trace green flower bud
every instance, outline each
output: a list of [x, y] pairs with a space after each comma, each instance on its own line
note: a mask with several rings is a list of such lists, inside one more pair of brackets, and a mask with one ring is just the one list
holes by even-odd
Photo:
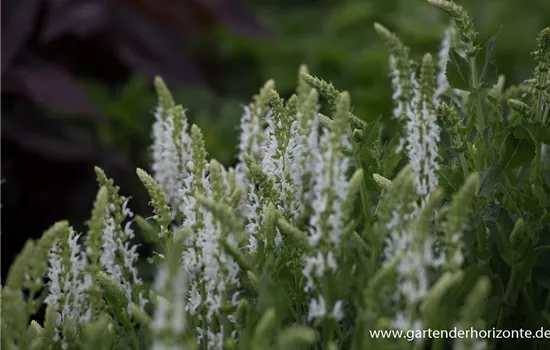
[[198, 186], [202, 191], [202, 183], [198, 180], [202, 178], [202, 174], [206, 167], [206, 150], [204, 141], [203, 136], [201, 130], [197, 125], [193, 124], [191, 127], [191, 132], [190, 136], [192, 141], [192, 149], [193, 169], [191, 169], [195, 177], [195, 186]]
[[63, 342], [67, 344], [67, 349], [76, 349], [80, 348], [80, 343], [77, 332], [76, 325], [70, 316], [67, 316], [64, 321], [62, 328], [63, 338]]
[[392, 181], [376, 173], [374, 173], [373, 176], [374, 181], [384, 190], [388, 190], [390, 187], [392, 183]]
[[363, 170], [364, 169], [360, 168], [355, 171], [350, 180], [348, 190], [350, 200], [353, 200], [354, 195], [359, 192], [361, 186], [364, 180]]
[[277, 225], [281, 231], [282, 234], [286, 236], [293, 241], [299, 244], [303, 248], [308, 247], [307, 233], [302, 231], [281, 217], [277, 218]]
[[54, 305], [50, 304], [51, 305], [47, 305], [45, 313], [44, 322], [43, 339], [49, 342], [55, 342], [57, 323], [57, 313]]
[[482, 317], [485, 310], [486, 300], [489, 295], [491, 286], [488, 277], [483, 276], [479, 279], [472, 290], [467, 297], [464, 306], [461, 311], [461, 323], [466, 324], [470, 324], [475, 322]]
[[90, 219], [87, 224], [88, 228], [88, 234], [86, 238], [86, 242], [87, 252], [90, 262], [94, 266], [98, 264], [101, 253], [103, 228], [104, 229], [107, 212], [108, 202], [108, 188], [104, 186], [101, 186], [97, 194], [96, 198]]
[[152, 320], [150, 316], [143, 310], [139, 308], [139, 306], [133, 303], [131, 305], [131, 313], [133, 318], [142, 326], [146, 328], [147, 328], [152, 324]]
[[154, 83], [155, 87], [158, 98], [158, 105], [161, 110], [160, 111], [163, 118], [166, 119], [168, 115], [168, 111], [175, 106], [174, 100], [170, 91], [166, 85], [164, 81], [160, 76], [155, 76]]
[[22, 250], [16, 258], [10, 267], [7, 278], [6, 285], [7, 286], [15, 290], [19, 290], [21, 289], [26, 276], [29, 262], [32, 261], [33, 254], [34, 248], [34, 244], [33, 240], [27, 240]]
[[305, 64], [301, 64], [299, 68], [298, 81], [296, 92], [299, 98], [299, 102], [303, 104], [305, 104], [310, 94], [313, 90], [310, 85], [306, 83], [302, 77], [302, 75], [306, 75], [309, 73], [308, 68]]
[[249, 310], [249, 304], [247, 300], [247, 299], [242, 298], [240, 301], [235, 314], [235, 320], [236, 324], [239, 329], [245, 329]]
[[327, 116], [323, 115], [324, 114], [319, 114], [319, 120], [321, 124], [329, 129], [332, 129], [334, 123], [332, 119]]
[[236, 247], [230, 244], [225, 240], [222, 240], [221, 243], [226, 253], [232, 257], [235, 260], [242, 270], [246, 271], [250, 271], [252, 269], [251, 268], [245, 257], [240, 250]]
[[152, 177], [143, 170], [138, 168], [136, 173], [147, 190], [151, 199], [151, 205], [153, 208], [155, 221], [159, 224], [161, 230], [158, 235], [160, 237], [166, 237], [166, 241], [171, 241], [172, 234], [169, 230], [171, 222], [171, 212], [165, 197], [160, 187]]
[[540, 50], [546, 52], [550, 51], [550, 27], [546, 27], [540, 32], [538, 37], [537, 39], [539, 47]]
[[428, 295], [425, 299], [421, 307], [422, 314], [428, 317], [437, 314], [437, 310], [440, 306], [442, 300], [446, 293], [454, 288], [462, 282], [464, 275], [463, 271], [458, 271], [453, 273], [451, 272], [447, 272], [442, 276], [436, 282], [431, 289]]
[[236, 347], [236, 343], [230, 338], [225, 338], [224, 341], [224, 349], [231, 350], [235, 349]]
[[246, 271], [248, 280], [253, 288], [256, 290], [258, 290], [258, 279], [257, 277], [252, 271], [248, 270]]
[[228, 227], [236, 232], [242, 232], [244, 227], [242, 219], [237, 216], [234, 211], [225, 204], [216, 201], [205, 197], [194, 192], [193, 196], [198, 202], [212, 212], [213, 215], [224, 224], [228, 225]]
[[352, 134], [354, 141], [358, 142], [359, 143], [363, 141], [363, 131], [360, 129], [354, 129]]
[[382, 317], [377, 320], [377, 328], [380, 329], [392, 329], [392, 321], [390, 318], [384, 317]]
[[514, 228], [511, 233], [509, 238], [510, 242], [510, 248], [520, 255], [524, 253], [531, 244], [529, 236], [527, 232], [525, 232], [525, 223], [523, 219], [519, 218], [516, 222]]
[[[475, 30], [474, 24], [464, 8], [457, 4], [452, 1], [442, 0], [427, 0], [430, 4], [441, 9], [453, 18], [461, 36], [461, 40], [466, 43], [471, 45], [470, 47], [471, 49], [478, 34]], [[474, 54], [473, 52], [470, 54]]]
[[302, 326], [294, 326], [285, 329], [278, 335], [276, 343], [277, 343], [277, 348], [281, 350], [288, 349], [293, 349], [297, 347], [301, 347], [310, 345], [314, 344], [317, 340], [317, 333], [312, 329], [308, 327]]
[[[433, 105], [433, 101], [435, 93], [435, 78], [436, 80], [434, 63], [431, 54], [426, 53], [423, 57], [421, 68], [420, 77], [420, 90], [422, 98], [422, 101], [431, 113], [435, 113], [435, 106]], [[421, 105], [417, 107], [419, 108], [419, 113], [422, 113], [421, 109], [423, 108], [421, 103]]]
[[254, 342], [258, 344], [264, 344], [269, 339], [273, 332], [276, 327], [276, 312], [274, 308], [269, 308], [263, 315], [260, 319], [255, 329], [254, 334]]
[[322, 95], [329, 100], [330, 103], [333, 104], [337, 101], [339, 95], [339, 91], [334, 87], [332, 83], [328, 83], [323, 80], [306, 73], [303, 73], [300, 75], [304, 82], [305, 82], [310, 86], [316, 90]]
[[531, 111], [531, 109], [528, 105], [521, 101], [516, 99], [509, 99], [508, 101], [508, 105], [509, 105], [511, 109], [517, 112], [523, 117], [529, 119], [531, 119], [533, 115]]

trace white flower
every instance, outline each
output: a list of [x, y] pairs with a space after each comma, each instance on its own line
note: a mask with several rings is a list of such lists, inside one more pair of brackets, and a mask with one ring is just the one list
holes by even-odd
[[180, 191], [183, 182], [189, 175], [189, 170], [186, 165], [192, 165], [191, 150], [192, 141], [187, 131], [188, 125], [186, 117], [179, 121], [183, 124], [180, 135], [175, 135], [176, 125], [174, 109], [169, 110], [167, 118], [163, 118], [160, 107], [158, 107], [155, 116], [156, 120], [153, 126], [153, 165], [152, 163], [153, 176], [162, 189], [168, 203], [171, 205], [173, 218], [175, 216], [181, 202]]
[[438, 185], [438, 178], [436, 172], [439, 168], [438, 157], [439, 159], [438, 146], [440, 139], [440, 128], [436, 121], [436, 115], [429, 110], [426, 103], [422, 98], [419, 85], [413, 74], [412, 80], [414, 93], [411, 104], [417, 108], [409, 108], [406, 113], [408, 118], [406, 126], [407, 132], [407, 143], [406, 150], [415, 175], [414, 179], [416, 186], [417, 193], [421, 195], [426, 196], [435, 190]]
[[[164, 350], [184, 350], [184, 346], [179, 341], [185, 332], [187, 324], [185, 310], [186, 310], [185, 299], [185, 295], [187, 291], [187, 281], [185, 273], [181, 269], [173, 276], [169, 276], [166, 266], [162, 266], [157, 272], [154, 288], [160, 295], [167, 296], [158, 298], [155, 307], [153, 318], [152, 329], [156, 334], [163, 333], [163, 335], [155, 337], [153, 344], [153, 349]], [[169, 341], [165, 334], [169, 334]]]
[[[62, 260], [61, 251], [62, 242], [56, 241], [50, 249], [49, 254], [49, 260], [48, 279], [49, 293], [45, 300], [46, 304], [53, 305], [55, 309], [59, 314], [57, 327], [59, 327], [69, 315], [76, 326], [88, 322], [91, 316], [91, 305], [88, 296], [88, 291], [92, 284], [92, 279], [90, 275], [85, 272], [87, 264], [87, 256], [82, 250], [78, 242], [80, 235], [75, 233], [71, 228], [66, 244], [62, 245], [69, 250], [70, 258], [70, 266], [64, 265]], [[65, 350], [68, 345], [63, 340], [62, 346]]]
[[[139, 257], [136, 245], [131, 246], [128, 240], [134, 238], [134, 233], [131, 227], [132, 221], [128, 221], [122, 230], [115, 222], [114, 215], [114, 208], [110, 207], [107, 211], [102, 237], [102, 247], [100, 259], [100, 263], [106, 272], [121, 288], [125, 293], [128, 303], [128, 308], [130, 308], [133, 301], [133, 290], [138, 286], [142, 285], [142, 281], [138, 276], [138, 272], [135, 265]], [[127, 208], [128, 199], [126, 199], [121, 209], [123, 215], [122, 220], [133, 217], [133, 213]], [[142, 293], [139, 293], [137, 302], [142, 309], [148, 301], [144, 298]]]
[[436, 90], [434, 96], [433, 102], [434, 106], [439, 106], [440, 96], [450, 87], [446, 75], [446, 70], [447, 64], [449, 60], [449, 51], [451, 47], [452, 26], [445, 30], [444, 37], [441, 43], [439, 52], [438, 53], [438, 73], [437, 77]]

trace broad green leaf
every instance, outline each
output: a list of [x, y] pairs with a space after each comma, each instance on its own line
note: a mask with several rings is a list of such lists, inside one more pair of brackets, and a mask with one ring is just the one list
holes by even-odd
[[541, 143], [550, 144], [550, 128], [546, 126], [542, 125], [542, 123], [538, 121], [531, 121], [522, 119], [519, 123], [514, 129], [514, 135], [521, 139], [526, 139], [531, 140], [535, 142]]
[[480, 177], [480, 186], [479, 195], [484, 197], [489, 198], [496, 189], [498, 185], [502, 180], [503, 176], [502, 168], [497, 165], [493, 165], [486, 169], [481, 172]]
[[438, 172], [439, 180], [440, 183], [443, 187], [445, 191], [446, 195], [450, 195], [458, 190], [464, 181], [464, 177], [461, 168], [457, 166], [448, 165], [446, 166], [442, 166]]
[[454, 88], [469, 91], [470, 89], [470, 81], [469, 74], [470, 70], [468, 62], [453, 49], [449, 50], [449, 60], [447, 64], [446, 73], [447, 79], [451, 87]]
[[485, 55], [485, 59], [483, 67], [481, 71], [480, 77], [481, 89], [488, 89], [492, 87], [498, 83], [498, 73], [495, 60], [494, 49], [497, 33], [486, 41], [483, 50]]
[[516, 168], [531, 162], [535, 154], [535, 145], [527, 140], [518, 139], [511, 133], [505, 140], [500, 149], [500, 164], [503, 170], [504, 171]]

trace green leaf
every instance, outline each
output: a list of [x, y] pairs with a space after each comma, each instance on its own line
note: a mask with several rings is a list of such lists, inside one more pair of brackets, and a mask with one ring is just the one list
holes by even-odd
[[481, 172], [480, 177], [480, 186], [479, 195], [487, 198], [490, 197], [493, 192], [498, 186], [498, 184], [503, 180], [502, 172], [502, 168], [497, 165], [493, 165], [486, 169]]
[[369, 123], [368, 124], [362, 131], [363, 131], [363, 140], [361, 144], [361, 148], [359, 149], [363, 150], [366, 147], [374, 145], [377, 140], [379, 139], [380, 133], [379, 124], [381, 117], [380, 115], [377, 119]]
[[501, 227], [497, 224], [500, 228], [497, 230], [496, 239], [497, 247], [500, 255], [509, 267], [513, 266], [515, 261], [513, 252], [509, 245], [509, 241], [507, 235]]
[[464, 177], [462, 171], [459, 167], [454, 167], [451, 165], [446, 166], [442, 166], [438, 172], [439, 180], [445, 191], [446, 195], [449, 195], [456, 192], [464, 181]]
[[519, 123], [514, 130], [514, 134], [517, 138], [531, 140], [535, 142], [541, 143], [550, 144], [550, 128], [544, 125], [538, 121], [532, 121], [521, 119]]
[[481, 89], [487, 89], [492, 87], [498, 83], [498, 73], [495, 61], [494, 49], [494, 45], [496, 40], [497, 33], [486, 41], [484, 46], [485, 58], [485, 62], [480, 75]]
[[486, 322], [489, 324], [495, 324], [498, 318], [498, 317], [502, 303], [502, 297], [498, 295], [493, 295], [487, 299], [486, 316]]
[[449, 84], [453, 88], [469, 91], [470, 84], [469, 73], [470, 68], [468, 62], [453, 49], [449, 50], [449, 60], [447, 64], [446, 74]]
[[525, 164], [529, 164], [535, 155], [535, 147], [533, 143], [526, 140], [516, 138], [513, 134], [509, 134], [506, 138], [503, 145], [501, 146], [499, 154], [500, 156], [500, 164], [503, 170], [504, 171], [517, 168]]
[[382, 159], [383, 161], [380, 169], [376, 172], [389, 179], [393, 178], [394, 172], [399, 164], [403, 157], [403, 152], [396, 153], [395, 151], [399, 143], [400, 137], [396, 136], [389, 141], [385, 143], [383, 148], [382, 155]]

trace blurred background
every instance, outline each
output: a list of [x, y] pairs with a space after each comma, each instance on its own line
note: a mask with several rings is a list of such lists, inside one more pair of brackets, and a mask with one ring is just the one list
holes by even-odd
[[[242, 107], [268, 78], [275, 78], [277, 91], [284, 97], [289, 97], [295, 87], [299, 65], [305, 62], [313, 74], [333, 82], [337, 88], [350, 91], [355, 114], [367, 120], [391, 113], [391, 104], [387, 65], [388, 54], [373, 30], [373, 22], [381, 22], [395, 32], [411, 47], [416, 58], [429, 51], [435, 54], [449, 18], [421, 0], [39, 0], [3, 0], [1, 16], [1, 85], [2, 95], [1, 188], [2, 280], [11, 261], [28, 238], [36, 238], [56, 220], [68, 219], [76, 229], [82, 231], [97, 191], [93, 166], [98, 164], [121, 188], [122, 194], [132, 197], [131, 206], [134, 211], [145, 216], [149, 215], [148, 199], [135, 174], [135, 167], [149, 168], [150, 131], [156, 99], [151, 86], [153, 75], [162, 75], [174, 93], [176, 101], [188, 109], [188, 119], [202, 128], [209, 154], [229, 166], [234, 163]], [[497, 67], [507, 78], [507, 85], [527, 79], [534, 65], [530, 53], [535, 49], [537, 32], [550, 24], [550, 0], [461, 0], [477, 25], [482, 40], [499, 32], [496, 44]]]

